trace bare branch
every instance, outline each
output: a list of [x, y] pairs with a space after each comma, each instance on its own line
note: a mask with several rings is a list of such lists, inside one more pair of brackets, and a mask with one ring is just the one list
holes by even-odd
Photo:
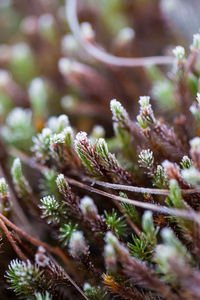
[[[116, 190], [121, 190], [128, 191], [136, 193], [145, 193], [158, 195], [162, 195], [166, 196], [170, 194], [170, 191], [167, 189], [146, 188], [141, 187], [124, 185], [118, 184], [114, 184], [102, 181], [96, 181], [88, 177], [85, 177], [81, 179], [92, 183], [93, 184]], [[181, 189], [181, 193], [184, 194], [189, 194], [200, 193], [200, 190], [198, 189]]]
[[138, 207], [154, 211], [160, 213], [168, 215], [174, 215], [176, 216], [185, 218], [196, 222], [200, 225], [200, 216], [199, 214], [195, 212], [190, 210], [190, 211], [179, 209], [168, 208], [168, 207], [139, 201], [125, 198], [105, 192], [82, 183], [74, 179], [67, 177], [65, 177], [68, 182], [73, 185], [87, 190], [108, 198], [114, 199], [114, 200], [127, 203], [135, 206]]

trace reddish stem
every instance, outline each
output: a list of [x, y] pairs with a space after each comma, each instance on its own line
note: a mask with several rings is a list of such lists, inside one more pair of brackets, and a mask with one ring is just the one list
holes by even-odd
[[4, 232], [9, 241], [17, 255], [18, 255], [19, 258], [25, 262], [26, 262], [27, 259], [20, 249], [17, 245], [10, 233], [9, 231], [2, 220], [0, 220], [0, 226]]

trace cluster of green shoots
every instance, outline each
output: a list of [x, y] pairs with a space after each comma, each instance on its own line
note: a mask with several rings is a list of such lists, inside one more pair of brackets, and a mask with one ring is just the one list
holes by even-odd
[[[49, 48], [52, 55], [58, 52], [58, 39], [62, 49], [62, 57], [52, 57], [56, 60], [47, 70], [48, 76], [39, 76], [48, 66], [48, 54], [45, 68], [37, 69], [31, 49], [25, 42], [7, 48], [9, 57], [5, 56], [5, 69], [0, 69], [0, 146], [0, 221], [2, 241], [0, 256], [8, 248], [7, 269], [0, 280], [14, 299], [52, 300], [60, 299], [110, 300], [116, 296], [120, 299], [153, 300], [198, 300], [200, 293], [200, 220], [199, 216], [200, 186], [200, 34], [195, 34], [187, 56], [182, 46], [177, 46], [173, 52], [173, 65], [169, 76], [153, 65], [145, 66], [143, 75], [152, 83], [151, 96], [140, 96], [134, 104], [137, 116], [132, 119], [130, 107], [125, 108], [128, 101], [112, 99], [117, 91], [104, 75], [106, 68], [101, 73], [85, 53], [81, 58], [78, 43], [73, 34], [62, 35], [63, 17], [59, 10], [59, 23], [52, 13], [25, 19], [21, 25], [24, 34], [38, 39], [41, 53]], [[134, 31], [127, 26], [119, 31], [113, 43], [119, 52], [124, 50], [134, 38]], [[94, 31], [89, 23], [83, 22], [80, 27], [82, 41], [100, 51], [94, 40]], [[132, 95], [129, 78], [117, 71], [108, 68], [107, 76], [121, 83], [119, 90], [127, 88], [127, 95]], [[69, 93], [61, 96], [63, 87], [67, 82]], [[122, 8], [117, 1], [111, 3], [119, 12]], [[90, 100], [83, 103], [84, 94]], [[0, 64], [3, 51], [0, 45]], [[106, 8], [102, 13], [106, 20]], [[11, 243], [6, 247], [5, 239]], [[100, 125], [95, 123], [95, 117], [99, 121]], [[57, 30], [62, 37], [57, 38]]]

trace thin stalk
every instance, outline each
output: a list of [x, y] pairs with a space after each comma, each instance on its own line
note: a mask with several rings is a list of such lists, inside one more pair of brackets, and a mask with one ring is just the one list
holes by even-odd
[[74, 179], [67, 177], [65, 177], [68, 182], [73, 185], [84, 189], [90, 191], [88, 192], [93, 192], [102, 196], [113, 199], [117, 201], [124, 202], [135, 206], [138, 207], [168, 215], [174, 215], [176, 216], [185, 218], [196, 222], [200, 225], [200, 215], [197, 213], [193, 211], [189, 210], [189, 211], [181, 209], [168, 208], [168, 207], [149, 203], [141, 202], [136, 200], [125, 198], [115, 195], [106, 192], [92, 187], [82, 183]]
[[25, 262], [26, 262], [27, 259], [20, 249], [17, 245], [10, 233], [6, 226], [2, 220], [0, 220], [0, 226], [4, 232], [9, 241], [17, 255], [18, 255], [19, 258]]
[[[4, 216], [0, 213], [0, 226], [4, 231], [15, 251], [20, 258], [24, 261], [26, 261], [25, 257], [12, 238], [7, 228], [4, 223], [4, 222], [10, 227], [14, 230], [20, 235], [32, 244], [38, 247], [41, 246], [46, 249], [50, 253], [58, 255], [61, 259], [67, 262], [68, 268], [70, 268], [70, 271], [73, 271], [73, 273], [76, 277], [76, 272], [74, 272], [74, 270], [71, 264], [68, 260], [67, 258], [60, 248], [56, 248], [52, 247], [41, 241], [40, 241], [24, 232]], [[85, 299], [89, 300], [85, 295], [84, 293], [72, 279], [65, 271], [67, 277], [70, 282], [79, 292], [83, 297]]]
[[[118, 184], [114, 184], [102, 181], [94, 180], [88, 177], [84, 177], [83, 180], [87, 181], [93, 184], [116, 190], [121, 190], [128, 191], [136, 193], [145, 193], [158, 195], [162, 195], [166, 196], [170, 194], [170, 190], [166, 189], [147, 188], [140, 187], [134, 186], [130, 186]], [[181, 189], [181, 193], [184, 194], [189, 194], [200, 193], [200, 189]]]
[[52, 247], [41, 241], [31, 236], [18, 227], [14, 224], [8, 219], [0, 213], [0, 219], [5, 223], [11, 228], [15, 231], [21, 236], [32, 244], [36, 246], [37, 247], [41, 246], [49, 252], [57, 255], [64, 261], [69, 269], [72, 273], [72, 274], [76, 275], [76, 272], [71, 264], [71, 263], [61, 249], [56, 247], [57, 248]]
[[4, 171], [2, 166], [0, 164], [0, 176], [4, 177], [7, 181], [7, 185], [8, 183], [11, 205], [16, 209], [12, 210], [13, 216], [16, 220], [16, 222], [24, 227], [30, 233], [34, 231], [34, 234], [36, 234], [36, 232], [33, 227], [34, 226], [31, 226], [29, 222], [20, 205], [19, 204], [18, 200], [15, 195], [13, 191], [12, 186], [10, 186], [9, 181]]

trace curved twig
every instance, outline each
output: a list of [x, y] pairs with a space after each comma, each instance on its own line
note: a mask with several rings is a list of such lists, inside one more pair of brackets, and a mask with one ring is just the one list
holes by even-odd
[[139, 67], [149, 65], [167, 65], [172, 64], [174, 59], [169, 56], [158, 56], [146, 57], [134, 58], [118, 57], [111, 54], [107, 53], [101, 49], [97, 46], [92, 44], [88, 41], [84, 39], [81, 33], [80, 27], [77, 16], [77, 0], [66, 0], [66, 13], [68, 22], [71, 30], [74, 35], [86, 52], [94, 58], [106, 64], [121, 67]]
[[200, 225], [200, 214], [199, 214], [192, 210], [185, 210], [181, 209], [169, 208], [165, 206], [158, 205], [145, 202], [141, 202], [136, 200], [125, 198], [115, 195], [106, 192], [92, 187], [82, 183], [74, 179], [65, 176], [66, 180], [71, 184], [78, 187], [88, 190], [89, 192], [93, 192], [102, 196], [113, 199], [117, 201], [124, 202], [135, 206], [138, 207], [150, 210], [160, 213], [168, 215], [174, 215], [178, 217], [182, 217], [196, 222]]

